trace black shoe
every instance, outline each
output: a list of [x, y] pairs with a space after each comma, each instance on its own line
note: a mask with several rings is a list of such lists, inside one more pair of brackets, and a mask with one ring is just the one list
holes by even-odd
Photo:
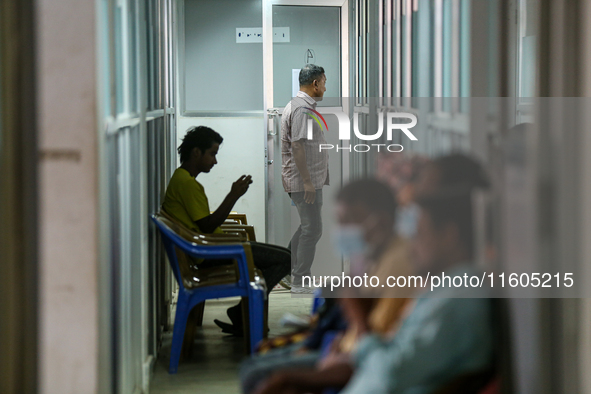
[[214, 323], [219, 327], [221, 328], [223, 333], [230, 334], [239, 337], [243, 337], [243, 332], [242, 327], [238, 328], [238, 327], [232, 324], [226, 323], [217, 319], [214, 319]]
[[237, 327], [241, 327], [242, 325], [242, 310], [241, 303], [239, 303], [239, 304], [232, 307], [228, 308], [226, 313], [230, 320], [232, 325], [236, 326]]
[[[224, 322], [217, 319], [214, 319], [214, 323], [220, 328], [222, 329], [222, 333], [229, 334], [238, 337], [243, 337], [243, 332], [242, 328], [241, 328], [237, 330], [234, 325], [227, 323]], [[271, 329], [267, 328], [266, 332], [269, 333]]]

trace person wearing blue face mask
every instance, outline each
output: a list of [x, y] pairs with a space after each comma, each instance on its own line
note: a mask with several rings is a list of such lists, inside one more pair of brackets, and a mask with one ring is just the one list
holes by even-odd
[[404, 237], [408, 239], [412, 239], [416, 235], [418, 222], [420, 213], [420, 209], [417, 204], [411, 203], [407, 205], [399, 208], [396, 217], [396, 229], [397, 233]]
[[365, 240], [362, 226], [357, 224], [352, 225], [340, 225], [334, 230], [333, 237], [333, 242], [336, 250], [340, 252], [345, 257], [350, 258], [363, 255], [367, 249], [367, 244]]

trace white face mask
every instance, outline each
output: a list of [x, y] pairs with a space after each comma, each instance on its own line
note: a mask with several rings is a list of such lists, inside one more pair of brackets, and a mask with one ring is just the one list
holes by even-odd
[[342, 225], [344, 226], [339, 226], [334, 230], [333, 237], [333, 242], [335, 247], [343, 256], [348, 257], [363, 255], [367, 252], [368, 246], [365, 240], [363, 228], [361, 225]]
[[397, 233], [403, 237], [408, 239], [412, 239], [416, 235], [419, 217], [420, 213], [420, 209], [418, 205], [414, 203], [412, 203], [403, 207], [399, 207], [396, 214], [396, 219], [395, 228]]

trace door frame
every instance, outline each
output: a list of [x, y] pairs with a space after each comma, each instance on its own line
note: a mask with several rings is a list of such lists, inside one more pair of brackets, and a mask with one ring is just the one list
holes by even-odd
[[349, 97], [349, 0], [263, 0], [263, 61], [264, 83], [264, 102], [265, 110], [268, 108], [273, 108], [273, 42], [272, 15], [272, 9], [274, 5], [294, 6], [341, 7], [341, 89], [342, 97]]
[[[349, 49], [350, 42], [349, 31], [349, 0], [263, 0], [262, 14], [263, 54], [263, 77], [264, 91], [263, 95], [264, 115], [264, 124], [263, 141], [265, 148], [265, 204], [266, 218], [265, 222], [267, 242], [273, 242], [274, 227], [272, 219], [274, 215], [273, 205], [269, 203], [269, 189], [272, 185], [269, 175], [269, 154], [268, 137], [270, 133], [278, 135], [277, 131], [270, 127], [269, 111], [275, 112], [275, 116], [281, 114], [282, 110], [274, 107], [273, 86], [273, 6], [277, 5], [292, 6], [325, 7], [341, 7], [341, 22], [340, 26], [341, 32], [341, 97], [350, 97], [349, 64], [350, 60]], [[348, 113], [346, 100], [342, 100], [342, 106], [337, 108], [329, 107], [318, 107], [319, 112], [329, 111], [330, 114], [337, 110]], [[348, 179], [349, 173], [349, 166], [348, 155], [342, 155], [342, 179]]]
[[0, 288], [0, 334], [3, 340], [0, 350], [3, 356], [0, 360], [0, 392], [10, 394], [40, 391], [41, 358], [40, 353], [40, 307], [43, 303], [39, 296], [40, 290], [39, 255], [41, 251], [39, 231], [42, 227], [39, 220], [39, 177], [38, 108], [37, 103], [41, 101], [38, 82], [41, 64], [36, 61], [39, 51], [37, 47], [40, 28], [35, 23], [35, 1], [29, 0], [15, 2], [0, 0], [0, 170], [2, 174], [0, 178], [0, 249], [2, 253], [0, 268], [1, 283]]

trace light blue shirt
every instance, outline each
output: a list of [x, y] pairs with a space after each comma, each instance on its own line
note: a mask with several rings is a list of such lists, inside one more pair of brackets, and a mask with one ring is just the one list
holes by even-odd
[[[491, 366], [493, 354], [493, 336], [492, 303], [489, 298], [450, 298], [454, 297], [479, 296], [488, 294], [484, 289], [475, 289], [439, 288], [417, 299], [415, 307], [402, 324], [395, 336], [387, 341], [375, 335], [369, 335], [362, 339], [354, 355], [356, 370], [352, 378], [341, 394], [370, 394], [395, 393], [416, 394], [431, 393], [456, 377], [466, 373], [482, 371]], [[462, 266], [444, 274], [449, 275], [479, 275], [476, 270], [468, 266]]]

